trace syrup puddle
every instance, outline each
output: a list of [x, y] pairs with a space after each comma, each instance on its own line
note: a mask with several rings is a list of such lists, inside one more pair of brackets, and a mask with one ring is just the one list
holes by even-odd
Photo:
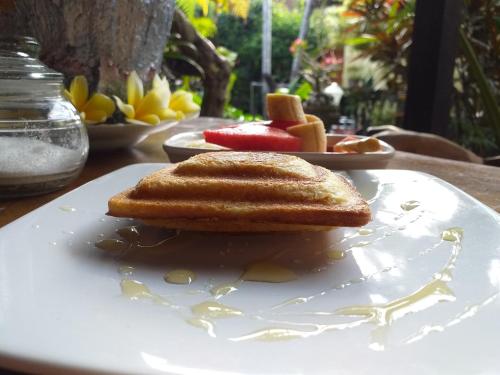
[[176, 269], [178, 270], [173, 270], [168, 272], [164, 274], [164, 279], [167, 283], [176, 284], [185, 284], [189, 285], [190, 284], [195, 280], [196, 276], [196, 275], [193, 271], [182, 269]]
[[131, 279], [131, 277], [135, 268], [131, 266], [119, 266], [119, 272], [123, 277], [120, 284], [122, 295], [132, 300], [147, 299], [151, 300], [156, 303], [167, 306], [171, 306], [170, 302], [166, 299], [158, 294], [152, 293], [148, 287], [144, 283], [137, 280]]
[[243, 315], [243, 312], [241, 310], [231, 307], [225, 305], [215, 301], [205, 301], [191, 307], [191, 310], [195, 316], [206, 318], [211, 318], [215, 319], [222, 318], [226, 318]]
[[[395, 320], [403, 318], [407, 314], [425, 310], [441, 302], [454, 301], [456, 298], [447, 283], [452, 280], [453, 272], [462, 248], [461, 242], [464, 231], [460, 228], [455, 227], [445, 230], [442, 234], [442, 240], [453, 242], [451, 255], [443, 268], [435, 274], [433, 280], [411, 294], [380, 305], [359, 305], [347, 306], [336, 310], [330, 315], [360, 318], [350, 322], [330, 324], [310, 324], [311, 330], [303, 330], [274, 327], [267, 328], [242, 336], [231, 338], [232, 341], [241, 341], [254, 339], [268, 341], [284, 340], [309, 337], [318, 335], [328, 331], [352, 328], [364, 324], [372, 324], [377, 326], [371, 333], [371, 342], [368, 346], [373, 350], [385, 350], [386, 330]], [[302, 299], [298, 298], [286, 301], [275, 308], [294, 303], [308, 302], [312, 297], [307, 297]], [[279, 322], [284, 325], [291, 322]], [[325, 295], [321, 293], [317, 295]]]
[[[334, 286], [310, 296], [294, 297], [269, 308], [268, 312], [273, 315], [322, 316], [330, 316], [339, 319], [353, 318], [355, 320], [325, 324], [290, 322], [260, 317], [251, 312], [244, 312], [238, 308], [219, 303], [219, 299], [239, 290], [244, 282], [256, 282], [277, 283], [294, 281], [299, 277], [293, 270], [276, 262], [278, 258], [287, 253], [288, 249], [275, 251], [260, 260], [249, 262], [238, 280], [214, 285], [208, 290], [202, 292], [211, 294], [214, 300], [210, 300], [182, 308], [191, 312], [191, 316], [182, 318], [190, 325], [205, 330], [210, 337], [216, 337], [214, 319], [241, 317], [256, 318], [274, 326], [228, 339], [232, 341], [256, 340], [263, 341], [277, 341], [311, 337], [330, 331], [350, 329], [367, 324], [374, 325], [369, 346], [373, 350], [385, 350], [388, 330], [394, 321], [402, 318], [408, 314], [425, 310], [441, 302], [450, 302], [456, 299], [448, 284], [452, 280], [456, 262], [461, 251], [461, 242], [463, 230], [457, 227], [443, 231], [440, 242], [404, 260], [409, 261], [430, 252], [445, 241], [451, 242], [453, 247], [450, 258], [443, 268], [435, 274], [432, 280], [411, 294], [383, 304], [345, 306], [334, 311], [319, 311], [292, 313], [275, 311], [285, 306], [303, 304], [334, 291], [365, 281], [377, 275], [400, 267], [403, 264], [395, 264], [376, 271]], [[163, 237], [147, 244], [143, 240], [143, 227], [130, 226], [115, 231], [123, 239], [104, 239], [96, 242], [96, 246], [104, 250], [117, 251], [144, 248], [168, 250], [165, 243], [179, 236], [179, 232], [163, 232]], [[130, 266], [122, 266], [119, 271], [124, 277], [121, 282], [122, 294], [132, 300], [149, 299], [159, 304], [178, 308], [163, 297], [154, 293], [143, 283], [131, 278], [134, 268]], [[339, 249], [339, 244], [353, 238], [361, 236], [371, 236], [385, 227], [377, 228], [361, 228], [331, 245], [326, 246], [327, 250], [320, 254], [310, 254], [314, 257], [322, 254], [327, 260], [336, 261], [343, 259], [352, 248], [364, 247], [390, 235], [387, 231], [370, 241], [360, 241], [350, 245], [344, 250]], [[414, 343], [432, 332], [439, 331], [475, 314], [479, 308], [491, 302], [496, 295], [486, 301], [468, 309], [462, 315], [442, 326], [424, 326], [415, 334], [407, 339], [405, 343]], [[163, 275], [166, 282], [177, 284], [190, 284], [196, 276], [194, 272], [186, 269], [175, 269]], [[229, 255], [233, 250], [240, 252], [245, 249], [233, 249], [231, 243], [227, 242], [227, 248], [216, 252], [220, 257]], [[407, 221], [409, 225], [423, 216], [418, 211], [414, 217], [412, 211]], [[419, 206], [411, 203], [416, 206], [406, 211], [411, 211]], [[399, 229], [389, 226], [394, 232]], [[286, 328], [282, 325], [289, 325], [293, 328]]]
[[214, 296], [215, 299], [218, 299], [229, 294], [234, 292], [238, 290], [241, 283], [240, 279], [237, 281], [232, 283], [230, 282], [226, 283], [222, 283], [214, 286], [210, 289], [210, 293]]
[[335, 314], [347, 316], [357, 316], [370, 317], [372, 323], [381, 326], [386, 326], [409, 313], [417, 312], [428, 308], [440, 302], [447, 301], [454, 301], [456, 298], [447, 283], [451, 281], [453, 276], [452, 273], [461, 250], [461, 241], [463, 234], [463, 229], [455, 227], [444, 231], [442, 234], [442, 240], [453, 242], [453, 246], [451, 255], [447, 263], [439, 272], [434, 275], [434, 279], [415, 292], [409, 295], [382, 305], [362, 305], [346, 307], [337, 310]]
[[127, 227], [121, 228], [115, 231], [121, 237], [125, 239], [130, 242], [136, 242], [140, 240], [141, 235], [138, 229], [138, 227], [134, 226], [131, 226]]
[[361, 228], [356, 232], [361, 236], [365, 236], [370, 235], [374, 233], [374, 229], [368, 228]]
[[[273, 310], [293, 304], [304, 303], [316, 298], [322, 297], [332, 292], [343, 289], [347, 287], [361, 283], [381, 274], [400, 268], [404, 263], [400, 264], [395, 264], [385, 267], [370, 274], [364, 275], [358, 278], [352, 279], [342, 283], [331, 286], [331, 287], [313, 295], [297, 297], [280, 303], [270, 308]], [[420, 257], [430, 253], [443, 243], [439, 242], [428, 248], [423, 250], [422, 250], [414, 256], [406, 258], [407, 263]], [[335, 315], [331, 312], [306, 312], [299, 315]], [[285, 315], [297, 315], [293, 313], [285, 313]]]
[[[339, 246], [349, 241], [361, 236], [371, 236], [378, 232], [382, 232], [379, 236], [368, 240], [364, 240], [348, 245], [347, 249], [341, 250], [344, 252], [344, 256], [350, 252], [355, 248], [364, 247], [375, 243], [388, 237], [401, 230], [405, 230], [407, 226], [416, 222], [423, 216], [424, 212], [425, 211], [421, 210], [417, 212], [405, 212], [400, 214], [395, 217], [396, 222], [405, 218], [407, 222], [400, 223], [397, 228], [390, 225], [382, 225], [378, 227], [370, 228], [359, 228], [356, 232], [346, 235], [339, 241], [329, 246], [328, 250], [336, 251]], [[414, 203], [418, 201], [410, 201]], [[417, 205], [413, 208], [419, 207]]]
[[76, 208], [68, 206], [61, 206], [57, 208], [60, 208], [58, 209], [64, 212], [75, 212], [76, 210]]
[[[274, 327], [262, 329], [252, 333], [236, 337], [228, 339], [236, 342], [241, 341], [253, 340], [264, 341], [279, 341], [303, 338], [308, 338], [314, 336], [316, 336], [329, 331], [339, 330], [343, 330], [357, 327], [370, 321], [366, 319], [346, 323], [330, 324], [316, 324], [310, 323], [302, 324], [311, 327], [311, 330], [304, 330], [285, 328]], [[286, 323], [294, 325], [298, 325], [293, 322], [278, 322], [282, 324]]]
[[104, 239], [96, 242], [95, 241], [95, 246], [100, 249], [103, 250], [113, 252], [122, 252], [128, 249], [130, 245], [126, 242], [118, 239]]
[[297, 274], [293, 271], [287, 268], [269, 261], [261, 261], [250, 264], [246, 270], [241, 277], [241, 280], [248, 281], [252, 281], [273, 283], [277, 283], [288, 282], [294, 280], [298, 278]]
[[132, 300], [143, 299], [149, 299], [159, 304], [166, 305], [171, 305], [165, 298], [151, 292], [147, 286], [143, 283], [139, 281], [131, 279], [123, 279], [120, 284], [121, 288], [122, 294]]
[[493, 302], [497, 298], [499, 297], [500, 293], [499, 291], [479, 303], [474, 305], [468, 306], [460, 313], [456, 315], [453, 319], [441, 325], [426, 325], [420, 328], [418, 332], [412, 335], [403, 341], [406, 344], [410, 344], [418, 341], [422, 339], [428, 335], [434, 332], [442, 332], [446, 329], [456, 325], [467, 319], [474, 317], [478, 312], [479, 310]]
[[216, 337], [215, 330], [215, 324], [211, 321], [207, 319], [197, 317], [193, 317], [193, 318], [186, 319], [186, 322], [192, 326], [206, 330], [207, 334], [211, 337], [215, 338]]
[[328, 250], [327, 253], [328, 258], [334, 261], [337, 261], [342, 259], [345, 258], [346, 254], [346, 252], [342, 250]]
[[[116, 229], [116, 233], [123, 239], [109, 238], [102, 239], [94, 243], [95, 247], [119, 255], [124, 255], [129, 252], [136, 250], [149, 249], [153, 250], [157, 249], [166, 250], [163, 245], [179, 236], [179, 231], [167, 230], [159, 229], [151, 227], [131, 226]], [[150, 240], [146, 244], [146, 238]], [[99, 236], [104, 237], [104, 233]]]

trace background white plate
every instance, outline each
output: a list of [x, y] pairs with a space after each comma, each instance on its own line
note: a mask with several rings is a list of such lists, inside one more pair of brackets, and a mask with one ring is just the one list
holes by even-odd
[[[110, 196], [136, 183], [140, 177], [162, 167], [158, 164], [137, 164], [117, 171], [87, 184], [51, 202], [0, 230], [0, 366], [32, 372], [62, 372], [204, 374], [469, 374], [500, 374], [500, 296], [500, 223], [498, 214], [452, 186], [431, 176], [409, 171], [353, 171], [348, 174], [372, 206], [374, 220], [366, 227], [374, 231], [360, 233], [355, 229], [340, 229], [325, 233], [267, 235], [183, 234], [155, 248], [132, 249], [120, 255], [97, 249], [93, 244], [103, 239], [121, 239], [116, 230], [138, 223], [106, 216], [107, 201]], [[275, 261], [293, 269], [299, 276], [298, 280], [277, 284], [244, 281], [238, 291], [220, 298], [218, 302], [243, 310], [243, 316], [215, 320], [215, 337], [185, 321], [193, 316], [190, 306], [213, 298], [209, 292], [211, 285], [238, 280], [247, 262], [277, 254]], [[392, 313], [392, 321], [380, 326], [373, 319], [356, 327], [333, 330], [325, 329], [330, 324], [354, 325], [366, 318], [335, 315], [339, 308], [356, 305], [383, 305], [399, 299], [400, 303], [379, 311]], [[326, 332], [306, 338], [272, 342], [231, 340], [267, 327], [284, 328], [319, 333], [322, 326]], [[151, 292], [176, 304], [177, 309], [149, 299], [131, 300], [121, 293], [120, 282], [127, 277], [144, 282]], [[451, 258], [453, 264], [444, 287], [425, 297], [405, 305], [404, 298], [430, 283]], [[184, 267], [197, 273], [197, 278], [192, 285], [172, 285], [163, 281], [164, 272]], [[441, 233], [449, 227], [461, 227], [464, 231], [461, 252], [457, 243], [441, 240]], [[144, 246], [165, 238], [169, 233], [160, 231], [145, 235], [141, 242]], [[307, 302], [272, 309], [278, 304], [293, 298], [311, 298]], [[328, 260], [328, 248], [345, 252], [345, 258], [336, 261]], [[420, 201], [419, 206], [409, 211], [402, 210], [401, 204], [411, 200]], [[122, 266], [135, 267], [130, 275], [119, 274]]]
[[131, 147], [140, 142], [150, 135], [162, 131], [166, 130], [174, 126], [179, 122], [176, 121], [164, 121], [157, 125], [149, 125], [122, 123], [112, 124], [86, 125], [89, 138], [89, 145], [91, 150], [111, 150]]
[[[359, 154], [344, 154], [327, 152], [323, 153], [319, 152], [283, 152], [281, 153], [296, 155], [306, 160], [311, 163], [335, 170], [362, 169], [378, 169], [385, 168], [389, 161], [394, 155], [395, 150], [392, 146], [380, 140], [383, 149], [379, 152]], [[197, 131], [193, 132], [186, 132], [177, 134], [166, 140], [163, 147], [171, 162], [179, 162], [187, 159], [192, 156], [200, 153], [216, 151], [218, 150], [199, 148], [187, 147], [187, 145], [195, 141], [204, 140], [203, 132]], [[328, 145], [332, 145], [347, 136], [345, 135], [336, 135], [328, 134], [327, 139]]]

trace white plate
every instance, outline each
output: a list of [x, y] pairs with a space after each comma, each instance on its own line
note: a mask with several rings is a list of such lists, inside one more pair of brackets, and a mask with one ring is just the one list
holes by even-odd
[[164, 121], [157, 125], [149, 125], [122, 123], [112, 124], [86, 125], [89, 138], [89, 145], [91, 150], [111, 150], [131, 147], [142, 141], [150, 135], [170, 128], [174, 126], [179, 122], [176, 121]]
[[[117, 255], [97, 249], [93, 244], [103, 239], [120, 238], [116, 230], [138, 223], [106, 216], [107, 198], [137, 182], [139, 178], [159, 168], [160, 164], [139, 164], [127, 167], [89, 183], [51, 202], [0, 230], [0, 366], [30, 372], [61, 372], [203, 374], [500, 374], [500, 296], [500, 223], [498, 214], [452, 186], [434, 177], [411, 171], [353, 171], [348, 174], [362, 193], [370, 202], [374, 218], [362, 236], [356, 229], [340, 229], [325, 233], [267, 235], [183, 234], [155, 248], [133, 249]], [[284, 264], [299, 275], [297, 280], [276, 284], [246, 281], [238, 285], [238, 290], [217, 300], [244, 312], [242, 316], [216, 320], [213, 338], [205, 330], [185, 323], [192, 316], [191, 305], [214, 300], [209, 291], [211, 285], [237, 280], [248, 262], [277, 254], [276, 262]], [[237, 339], [267, 327], [297, 330], [310, 337], [271, 342]], [[120, 282], [127, 277], [144, 282], [159, 298], [132, 300], [121, 294]], [[168, 284], [163, 281], [164, 272], [185, 267], [198, 275], [190, 286]], [[359, 305], [380, 306], [399, 300], [388, 308], [379, 308], [377, 317], [339, 315], [338, 308]], [[451, 227], [461, 227], [464, 231], [462, 244], [441, 240], [441, 233]], [[150, 245], [165, 238], [169, 232], [143, 234], [142, 245]], [[405, 298], [426, 285], [435, 292], [411, 301]], [[329, 262], [327, 248], [345, 251], [345, 258]], [[272, 308], [285, 301], [311, 297], [308, 302]], [[411, 200], [419, 201], [420, 205], [409, 211], [402, 210], [401, 204]], [[118, 272], [123, 265], [135, 267], [129, 276]], [[167, 299], [178, 307], [164, 305], [161, 298]], [[431, 283], [440, 272], [444, 281]]]
[[[395, 150], [392, 146], [380, 140], [383, 149], [379, 152], [359, 154], [344, 154], [327, 152], [323, 153], [317, 152], [283, 152], [287, 154], [297, 155], [311, 163], [335, 170], [370, 169], [378, 169], [385, 168], [389, 161], [394, 155]], [[171, 162], [179, 162], [197, 154], [206, 152], [217, 151], [212, 149], [186, 147], [193, 142], [204, 140], [203, 133], [194, 131], [177, 134], [166, 140], [163, 147]], [[327, 139], [328, 145], [333, 145], [347, 135], [334, 135], [328, 134]]]

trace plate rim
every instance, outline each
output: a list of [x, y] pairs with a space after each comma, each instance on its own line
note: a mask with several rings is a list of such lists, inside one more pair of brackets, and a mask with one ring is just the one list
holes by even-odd
[[[395, 154], [395, 148], [389, 144], [382, 140], [379, 140], [384, 149], [383, 151], [374, 152], [370, 152], [359, 154], [335, 153], [331, 152], [304, 152], [300, 151], [296, 152], [274, 151], [255, 151], [258, 152], [275, 152], [284, 154], [288, 154], [307, 157], [334, 157], [338, 159], [352, 159], [352, 157], [358, 158], [363, 157], [371, 157], [372, 160], [383, 160], [392, 158]], [[186, 147], [171, 145], [172, 141], [176, 141], [185, 137], [195, 135], [201, 135], [204, 131], [190, 131], [178, 133], [166, 139], [162, 144], [164, 151], [168, 154], [169, 149], [175, 152], [183, 152], [193, 154], [204, 152], [209, 152], [232, 151], [230, 150], [216, 150], [192, 147]], [[337, 134], [327, 134], [327, 139], [335, 137], [344, 137], [347, 135]], [[359, 138], [367, 138], [367, 136], [355, 136]]]
[[[112, 374], [117, 373], [113, 370], [104, 368], [89, 364], [84, 367], [74, 365], [63, 361], [51, 362], [44, 360], [43, 357], [23, 356], [17, 354], [4, 351], [0, 351], [0, 360], [3, 369], [18, 371], [31, 371], [35, 368], [39, 371], [49, 371], [52, 373], [66, 373], [69, 371], [74, 374]], [[11, 225], [22, 222], [37, 214], [41, 210], [46, 209], [47, 206], [57, 205], [57, 201], [63, 201], [68, 196], [84, 189], [89, 185], [101, 182], [106, 179], [110, 179], [115, 173], [125, 173], [127, 169], [165, 167], [173, 163], [134, 163], [122, 167], [90, 181], [50, 201], [6, 225], [0, 229], [0, 234], [11, 227]], [[385, 173], [392, 171], [415, 174], [431, 178], [448, 188], [458, 193], [464, 198], [472, 201], [482, 209], [487, 208], [484, 211], [488, 213], [500, 224], [500, 214], [488, 206], [458, 187], [440, 178], [425, 172], [410, 170], [390, 169], [386, 170], [382, 169], [368, 170], [368, 172]], [[120, 373], [127, 374], [132, 374], [136, 372], [124, 369], [124, 371], [120, 370]]]

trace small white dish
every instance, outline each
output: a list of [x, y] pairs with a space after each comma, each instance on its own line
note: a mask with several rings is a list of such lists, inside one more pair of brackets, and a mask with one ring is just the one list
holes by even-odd
[[183, 119], [179, 121], [175, 120], [166, 120], [161, 122], [157, 125], [151, 125], [131, 123], [101, 124], [90, 124], [86, 126], [88, 134], [90, 150], [101, 151], [111, 150], [123, 148], [129, 148], [141, 142], [151, 135], [171, 128], [181, 122], [187, 122], [195, 120], [199, 115], [199, 113], [190, 113]]
[[[132, 244], [136, 234], [126, 228], [140, 223], [106, 216], [108, 198], [137, 183], [140, 178], [166, 165], [162, 164], [132, 164], [74, 190], [0, 229], [0, 367], [31, 373], [260, 375], [265, 374], [428, 374], [433, 375], [500, 374], [500, 215], [446, 182], [420, 172], [395, 170], [351, 171], [347, 175], [370, 204], [374, 220], [362, 230], [347, 227], [320, 233], [270, 234], [215, 234], [185, 233], [161, 244], [168, 231], [140, 235], [141, 249]], [[299, 276], [296, 280], [280, 283], [237, 281], [249, 263], [267, 258], [286, 266]], [[205, 301], [218, 302], [242, 311], [240, 315], [212, 320], [214, 331], [201, 328], [192, 307]], [[177, 269], [190, 269], [197, 276], [189, 286], [164, 282], [165, 273]], [[148, 287], [150, 294], [134, 300], [120, 291], [124, 280], [138, 280]], [[261, 341], [244, 336], [271, 327], [290, 339]], [[99, 250], [94, 243], [113, 239], [123, 241], [128, 250], [121, 252]], [[210, 292], [213, 286], [231, 282], [237, 290], [216, 299]], [[461, 243], [442, 239], [442, 233], [453, 226], [464, 229]], [[362, 316], [347, 316], [337, 313], [348, 306], [353, 313], [357, 310]]]
[[[282, 152], [284, 153], [298, 156], [313, 164], [322, 166], [329, 169], [338, 170], [371, 169], [382, 169], [386, 167], [389, 161], [394, 155], [395, 151], [393, 147], [385, 142], [381, 141], [382, 151], [359, 154], [347, 154], [328, 152]], [[197, 131], [187, 132], [177, 134], [166, 140], [163, 147], [171, 162], [179, 162], [200, 153], [216, 151], [221, 151], [221, 150], [196, 147], [189, 147], [188, 145], [204, 140], [203, 132]], [[334, 135], [328, 134], [327, 141], [328, 147], [346, 137], [346, 135]]]
[[87, 130], [89, 138], [89, 142], [90, 150], [111, 150], [123, 148], [129, 148], [142, 141], [150, 135], [170, 128], [176, 125], [178, 122], [174, 120], [169, 120], [156, 125], [149, 125], [125, 123], [87, 125]]

